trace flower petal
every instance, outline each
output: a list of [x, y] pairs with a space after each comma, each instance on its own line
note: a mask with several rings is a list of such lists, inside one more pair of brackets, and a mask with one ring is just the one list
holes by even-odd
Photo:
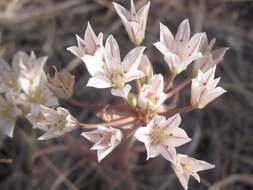
[[86, 86], [88, 86], [98, 88], [110, 88], [112, 85], [110, 81], [106, 76], [102, 75], [98, 75], [98, 76], [91, 77], [88, 82]]
[[87, 69], [91, 76], [93, 76], [99, 73], [103, 73], [104, 71], [103, 67], [104, 63], [100, 58], [99, 56], [93, 56], [87, 55], [83, 55], [82, 60], [85, 64]]
[[163, 127], [170, 128], [170, 130], [172, 130], [178, 127], [181, 122], [182, 119], [181, 118], [180, 114], [175, 114], [175, 115], [169, 118], [163, 123]]
[[72, 47], [69, 47], [66, 49], [76, 56], [80, 58], [84, 55], [82, 53], [79, 48], [80, 47], [74, 46], [70, 46]]
[[189, 189], [188, 188], [188, 184], [190, 176], [190, 175], [186, 173], [182, 173], [178, 170], [177, 169], [173, 164], [172, 167], [178, 179], [185, 190]]
[[190, 28], [188, 19], [184, 19], [186, 20], [182, 21], [178, 28], [175, 38], [175, 43], [177, 44], [175, 44], [177, 48], [177, 50], [181, 49], [183, 45], [189, 41], [190, 35]]
[[145, 75], [142, 71], [136, 70], [134, 71], [128, 72], [126, 75], [126, 82], [125, 80], [126, 83], [137, 79], [145, 77]]
[[173, 41], [174, 43], [174, 38], [171, 32], [168, 27], [164, 25], [161, 22], [160, 24], [160, 41], [163, 45], [169, 49], [172, 49]]
[[125, 72], [129, 72], [131, 73], [133, 71], [137, 70], [140, 64], [145, 48], [144, 46], [140, 46], [142, 47], [137, 47], [133, 49], [127, 54], [122, 62], [123, 68], [124, 66], [124, 70]]
[[151, 143], [145, 143], [146, 150], [147, 152], [147, 156], [146, 160], [151, 159], [149, 158], [153, 158], [159, 155], [159, 153], [156, 148], [156, 146]]
[[112, 88], [111, 91], [112, 95], [121, 97], [127, 99], [127, 97], [131, 89], [131, 86], [127, 84], [127, 86], [126, 84], [123, 88], [115, 89]]
[[114, 65], [117, 65], [121, 63], [120, 52], [119, 47], [116, 40], [115, 39], [111, 34], [107, 39], [105, 45], [105, 58], [108, 65], [110, 69], [112, 69], [113, 72], [114, 70]]
[[165, 145], [157, 145], [157, 151], [167, 160], [173, 163], [174, 163], [176, 156], [176, 149], [174, 147]]
[[149, 127], [139, 127], [136, 131], [134, 135], [135, 138], [140, 141], [146, 144], [149, 144], [151, 142], [150, 135], [151, 128]]

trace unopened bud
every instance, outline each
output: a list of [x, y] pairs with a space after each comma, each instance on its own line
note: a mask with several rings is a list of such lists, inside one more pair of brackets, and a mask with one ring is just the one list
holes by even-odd
[[130, 106], [134, 108], [135, 106], [136, 108], [137, 103], [137, 99], [135, 95], [133, 93], [129, 93], [128, 95], [127, 102]]
[[48, 86], [50, 90], [56, 94], [59, 98], [66, 99], [70, 98], [73, 95], [74, 91], [75, 77], [66, 71], [64, 71], [58, 72], [55, 68], [55, 72], [53, 78], [49, 77], [48, 82]]
[[140, 69], [145, 75], [145, 77], [141, 78], [141, 82], [145, 84], [148, 83], [149, 78], [153, 76], [153, 68], [151, 62], [148, 57], [149, 56], [143, 55], [142, 58], [140, 65]]
[[116, 120], [121, 118], [122, 117], [119, 112], [116, 111], [109, 108], [109, 105], [107, 106], [98, 112], [97, 112], [96, 116], [104, 121], [108, 122], [112, 120]]

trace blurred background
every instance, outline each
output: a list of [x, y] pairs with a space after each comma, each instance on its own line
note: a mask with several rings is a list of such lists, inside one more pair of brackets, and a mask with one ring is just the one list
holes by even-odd
[[[248, 190], [253, 189], [253, 56], [253, 0], [151, 0], [151, 5], [144, 45], [148, 47], [146, 51], [154, 66], [155, 71], [166, 74], [168, 69], [163, 57], [152, 45], [159, 37], [159, 22], [166, 24], [175, 33], [178, 25], [184, 18], [189, 18], [192, 32], [205, 31], [210, 40], [213, 36], [217, 39], [215, 48], [227, 46], [231, 48], [218, 68], [217, 75], [222, 76], [221, 86], [225, 88], [228, 92], [213, 102], [202, 111], [195, 111], [182, 115], [183, 119], [182, 126], [193, 140], [179, 149], [179, 152], [186, 153], [198, 159], [206, 160], [216, 165], [215, 169], [207, 171], [201, 173], [201, 183], [190, 180], [190, 189], [229, 190]], [[27, 121], [18, 121], [13, 140], [0, 135], [0, 190], [94, 190], [153, 190], [182, 189], [167, 161], [158, 157], [145, 162], [146, 154], [143, 148], [134, 148], [126, 155], [127, 165], [121, 168], [120, 158], [120, 150], [115, 150], [100, 165], [97, 161], [95, 152], [88, 149], [92, 145], [79, 135], [82, 129], [53, 140], [43, 141], [35, 141], [40, 132], [33, 129]], [[118, 101], [111, 97], [109, 92], [87, 88], [85, 85], [89, 76], [83, 64], [70, 53], [66, 51], [66, 47], [76, 44], [75, 34], [83, 36], [88, 20], [96, 33], [104, 32], [106, 36], [113, 33], [119, 44], [123, 55], [133, 48], [121, 23], [112, 6], [112, 1], [108, 0], [0, 0], [0, 56], [9, 61], [17, 51], [22, 50], [28, 53], [33, 49], [38, 56], [48, 55], [47, 68], [49, 72], [53, 64], [59, 69], [66, 68], [76, 75], [77, 79], [75, 98], [83, 102], [96, 103], [114, 103]], [[91, 122], [97, 121], [95, 111], [83, 110], [79, 109], [62, 102], [80, 121]], [[189, 98], [189, 86], [179, 103], [184, 104]], [[126, 0], [117, 1], [124, 6], [129, 7], [130, 1]], [[146, 1], [136, 0], [137, 5], [143, 5]], [[180, 81], [180, 76], [175, 82]], [[189, 73], [185, 73], [182, 79]]]

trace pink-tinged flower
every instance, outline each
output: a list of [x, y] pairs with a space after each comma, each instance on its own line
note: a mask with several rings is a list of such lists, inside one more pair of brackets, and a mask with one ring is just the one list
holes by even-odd
[[200, 69], [196, 78], [192, 80], [191, 91], [191, 105], [196, 108], [201, 109], [203, 108], [210, 102], [221, 95], [227, 91], [220, 87], [216, 87], [220, 80], [220, 77], [215, 79], [215, 74], [216, 66], [213, 67], [206, 72], [204, 74]]
[[164, 88], [164, 80], [162, 75], [160, 74], [156, 75], [155, 75], [150, 78], [147, 84], [144, 84], [141, 90], [138, 100], [138, 106], [143, 109], [146, 110], [150, 110], [154, 111], [158, 109], [166, 99], [167, 97], [167, 95], [163, 92]]
[[144, 54], [142, 57], [142, 58], [139, 68], [145, 75], [146, 76], [142, 78], [141, 81], [143, 83], [148, 83], [149, 79], [153, 76], [154, 73], [151, 61], [150, 60], [147, 55]]
[[180, 73], [186, 69], [190, 63], [196, 60], [202, 56], [201, 52], [200, 51], [201, 42], [204, 36], [204, 33], [196, 33], [190, 40], [190, 28], [188, 20], [187, 19], [182, 22], [178, 28], [175, 38], [173, 36], [171, 32], [168, 27], [167, 27], [161, 23], [160, 24], [160, 41], [154, 44], [157, 49], [164, 55], [165, 60], [169, 66], [170, 71], [175, 74], [179, 74]]
[[[38, 140], [45, 140], [61, 136], [77, 128], [78, 122], [65, 108], [59, 107], [55, 110], [42, 105], [36, 109], [32, 110], [30, 114], [27, 116], [29, 120], [30, 121], [31, 121], [35, 128], [38, 128], [46, 132], [43, 135], [38, 138]], [[37, 113], [33, 113], [33, 111], [35, 112]]]
[[84, 55], [88, 55], [95, 56], [99, 51], [103, 45], [103, 35], [101, 32], [97, 37], [88, 21], [88, 24], [85, 32], [84, 39], [83, 39], [77, 35], [76, 34], [77, 42], [78, 46], [72, 46], [67, 48], [67, 50], [74, 54], [76, 56], [81, 59]]
[[21, 110], [14, 104], [13, 98], [11, 92], [7, 92], [4, 97], [2, 96], [0, 96], [0, 133], [1, 133], [10, 137], [13, 137], [14, 128], [15, 126], [16, 118], [22, 114]]
[[176, 151], [175, 147], [181, 146], [182, 145], [190, 141], [191, 139], [189, 138], [184, 130], [178, 127], [181, 121], [181, 118], [179, 114], [177, 114], [173, 116], [166, 120], [166, 118], [162, 116], [156, 115], [154, 117], [148, 124], [146, 127], [141, 127], [137, 129], [135, 135], [134, 135], [137, 139], [145, 144], [147, 152], [147, 159], [155, 157], [160, 154], [166, 159], [172, 162], [174, 162], [174, 161], [176, 157]]
[[104, 56], [104, 61], [98, 58], [93, 56], [86, 55], [82, 58], [86, 60], [86, 65], [89, 72], [92, 76], [88, 81], [87, 86], [98, 88], [112, 88], [111, 93], [116, 96], [120, 96], [121, 97], [126, 98], [131, 88], [131, 86], [125, 83], [144, 77], [144, 73], [138, 70], [143, 53], [145, 49], [143, 46], [135, 48], [128, 53], [122, 62], [120, 56], [120, 51], [117, 42], [111, 34], [106, 41], [104, 51], [103, 50]]
[[88, 132], [83, 132], [82, 135], [83, 136], [90, 141], [94, 143], [95, 143], [91, 148], [91, 150], [97, 150], [97, 155], [99, 163], [102, 160], [118, 146], [121, 142], [123, 137], [123, 132], [122, 134], [121, 130], [110, 127], [106, 127], [99, 125], [98, 125], [96, 130], [95, 130]]
[[218, 64], [223, 60], [224, 56], [229, 48], [225, 47], [217, 49], [212, 51], [212, 49], [214, 45], [216, 40], [214, 39], [212, 39], [208, 44], [208, 40], [206, 36], [205, 34], [202, 43], [201, 50], [203, 57], [197, 60], [196, 61], [194, 65], [194, 69], [197, 73], [198, 70], [200, 70], [203, 72], [205, 72], [211, 68]]
[[141, 44], [145, 37], [145, 33], [147, 21], [148, 14], [150, 5], [150, 1], [145, 5], [137, 11], [133, 2], [133, 0], [131, 0], [131, 8], [130, 12], [120, 5], [116, 3], [113, 3], [115, 9], [117, 13], [121, 19], [123, 23], [131, 41], [137, 46]]
[[197, 172], [214, 168], [215, 166], [210, 164], [207, 162], [195, 159], [187, 156], [188, 155], [177, 154], [175, 162], [172, 166], [173, 169], [180, 182], [185, 190], [188, 189], [188, 183], [190, 176], [192, 176], [199, 182], [200, 182], [200, 178]]

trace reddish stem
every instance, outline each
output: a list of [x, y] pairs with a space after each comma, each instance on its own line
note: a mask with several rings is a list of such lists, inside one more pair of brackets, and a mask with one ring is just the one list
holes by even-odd
[[172, 87], [174, 79], [175, 79], [176, 75], [177, 74], [172, 73], [169, 78], [165, 87], [165, 92], [166, 92]]
[[82, 103], [78, 101], [73, 99], [69, 99], [68, 101], [67, 99], [67, 102], [74, 106], [85, 109], [89, 109], [100, 110], [106, 107], [121, 111], [130, 111], [130, 109], [127, 105], [123, 104], [118, 105], [102, 104], [88, 104]]
[[189, 112], [195, 109], [194, 107], [190, 106], [186, 106], [184, 107], [172, 109], [168, 111], [159, 113], [161, 115], [165, 115], [163, 116], [169, 117], [174, 115], [178, 113], [184, 113]]
[[170, 97], [176, 94], [183, 89], [191, 82], [191, 78], [188, 78], [186, 79], [181, 83], [173, 89], [171, 91], [167, 92], [167, 96]]
[[118, 127], [129, 124], [133, 123], [137, 120], [136, 117], [126, 117], [121, 119], [120, 119], [107, 122], [101, 123], [90, 124], [84, 123], [79, 123], [79, 126], [80, 128], [91, 129], [97, 128], [97, 125], [102, 125], [108, 127]]
[[136, 90], [138, 95], [140, 94], [141, 90], [142, 87], [141, 82], [138, 78], [135, 82], [136, 86]]

